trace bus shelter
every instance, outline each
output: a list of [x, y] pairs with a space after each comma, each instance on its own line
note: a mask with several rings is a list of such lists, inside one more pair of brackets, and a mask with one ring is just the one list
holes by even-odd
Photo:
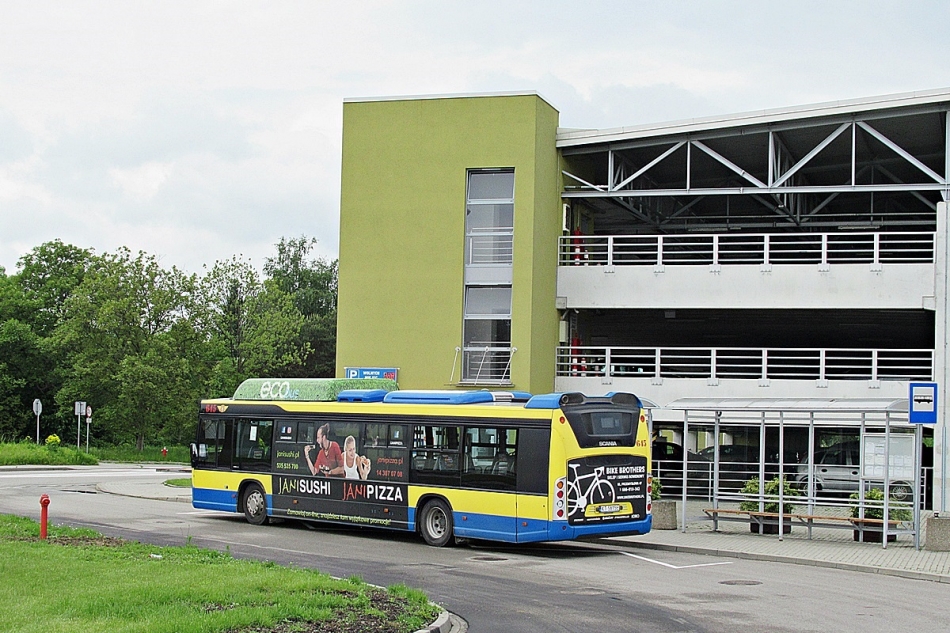
[[[915, 548], [920, 549], [922, 434], [920, 425], [909, 424], [907, 399], [735, 398], [682, 398], [667, 404], [664, 409], [682, 412], [684, 446], [691, 433], [704, 435], [712, 441], [702, 452], [705, 457], [683, 450], [681, 478], [681, 521], [684, 532], [687, 524], [687, 496], [705, 486], [708, 505], [703, 511], [713, 521], [761, 519], [767, 504], [776, 511], [778, 526], [786, 526], [793, 520], [805, 526], [811, 539], [813, 528], [842, 527], [854, 530], [855, 540], [865, 540], [866, 533], [878, 532], [883, 547], [898, 534], [913, 535]], [[739, 471], [729, 455], [738, 452], [734, 448], [758, 450]], [[722, 441], [740, 433], [745, 444]], [[757, 507], [759, 511], [743, 512], [736, 507]], [[806, 509], [797, 513], [786, 510], [791, 505]], [[865, 519], [869, 514], [882, 514], [883, 519]], [[768, 481], [777, 479], [770, 491], [765, 490]], [[782, 541], [786, 528], [776, 530]]]

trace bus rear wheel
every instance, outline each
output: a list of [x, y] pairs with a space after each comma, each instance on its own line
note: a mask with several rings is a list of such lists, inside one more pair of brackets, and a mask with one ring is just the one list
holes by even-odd
[[453, 520], [451, 510], [445, 502], [439, 499], [433, 499], [426, 503], [422, 509], [419, 521], [419, 528], [425, 542], [431, 546], [442, 547], [450, 543], [453, 537]]
[[268, 519], [266, 508], [266, 498], [262, 487], [256, 483], [248, 485], [243, 495], [242, 504], [246, 520], [253, 525], [262, 525], [266, 523]]

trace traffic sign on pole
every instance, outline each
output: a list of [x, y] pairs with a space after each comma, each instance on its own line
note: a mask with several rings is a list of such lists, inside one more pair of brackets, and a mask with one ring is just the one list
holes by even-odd
[[77, 417], [77, 452], [81, 447], [81, 416], [85, 415], [87, 403], [83, 401], [75, 401], [75, 414]]
[[86, 410], [86, 452], [89, 453], [89, 430], [92, 419], [92, 407], [87, 405]]
[[40, 399], [35, 399], [33, 402], [33, 411], [36, 416], [37, 420], [37, 432], [36, 439], [38, 445], [40, 442], [40, 416], [42, 412], [42, 403]]

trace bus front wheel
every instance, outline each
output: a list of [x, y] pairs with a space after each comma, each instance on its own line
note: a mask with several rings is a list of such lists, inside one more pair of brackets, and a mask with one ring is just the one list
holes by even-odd
[[268, 518], [266, 510], [266, 498], [262, 487], [256, 483], [248, 485], [243, 495], [242, 504], [246, 520], [253, 525], [262, 525], [266, 523]]
[[433, 499], [426, 503], [422, 509], [419, 524], [421, 533], [426, 543], [432, 546], [442, 547], [448, 544], [453, 538], [453, 520], [451, 510], [445, 502], [439, 499]]

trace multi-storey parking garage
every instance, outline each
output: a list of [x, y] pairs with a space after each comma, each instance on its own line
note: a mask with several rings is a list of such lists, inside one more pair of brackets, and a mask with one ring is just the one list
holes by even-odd
[[[602, 130], [557, 129], [557, 112], [538, 95], [524, 94], [353, 100], [345, 103], [338, 366], [399, 366], [401, 384], [411, 387], [480, 386], [537, 391], [631, 391], [661, 406], [654, 415], [667, 440], [697, 452], [717, 443], [709, 427], [684, 427], [682, 398], [700, 398], [720, 402], [795, 398], [815, 401], [906, 400], [910, 381], [947, 382], [947, 201], [950, 196], [950, 91], [942, 90], [690, 121]], [[926, 475], [938, 498], [945, 478], [945, 424], [924, 432], [925, 450], [936, 449]], [[851, 422], [821, 429], [817, 445], [848, 441], [862, 426]], [[758, 430], [719, 429], [719, 443], [751, 448]], [[894, 413], [894, 425], [907, 424], [906, 414]], [[805, 445], [799, 434], [795, 459]]]

